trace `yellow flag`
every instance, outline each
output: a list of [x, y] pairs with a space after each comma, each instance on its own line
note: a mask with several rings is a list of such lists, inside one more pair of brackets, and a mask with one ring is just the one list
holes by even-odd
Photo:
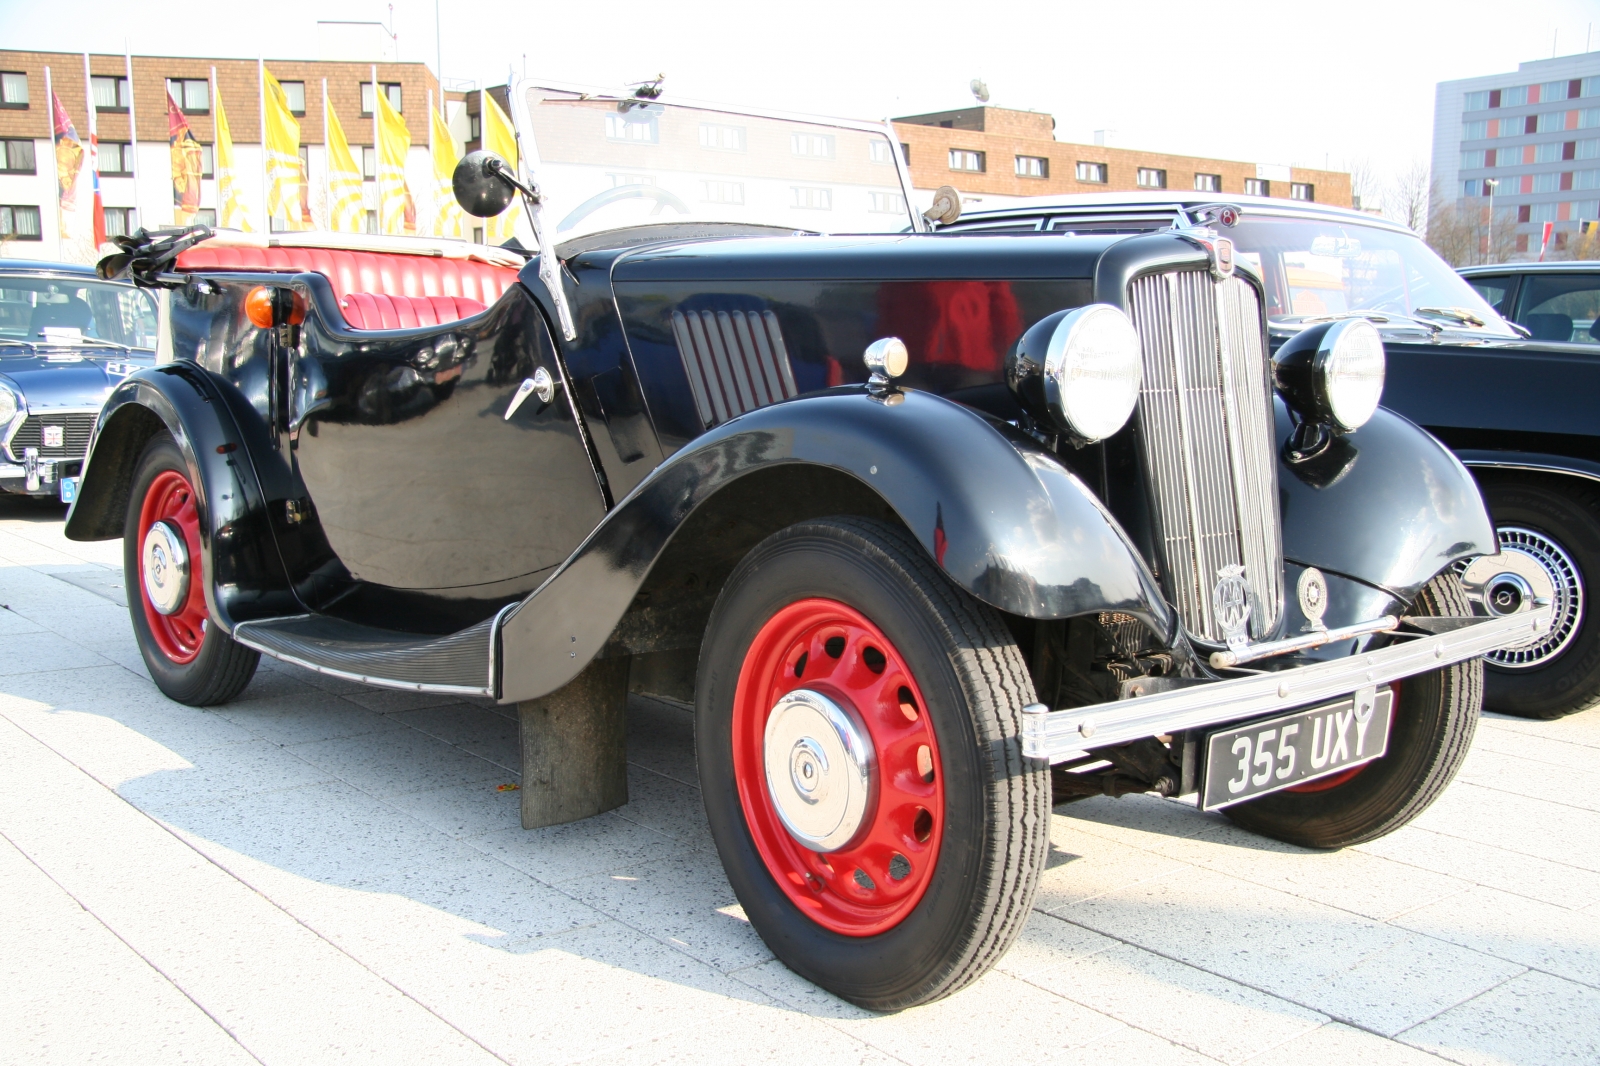
[[376, 96], [378, 111], [378, 134], [379, 144], [377, 167], [380, 231], [386, 234], [412, 235], [416, 233], [416, 211], [405, 178], [405, 166], [410, 144], [410, 135], [403, 118], [389, 102], [385, 93], [377, 92]]
[[435, 217], [433, 223], [433, 236], [463, 238], [463, 213], [455, 199], [453, 189], [453, 174], [458, 161], [452, 136], [444, 119], [437, 109], [431, 113], [432, 127]]
[[268, 217], [279, 221], [286, 230], [302, 230], [300, 194], [302, 178], [299, 151], [300, 127], [292, 114], [285, 95], [277, 80], [262, 67], [262, 76], [265, 99], [265, 138]]
[[214, 169], [217, 185], [218, 223], [220, 227], [252, 232], [248, 211], [243, 201], [236, 171], [231, 133], [220, 96], [213, 88], [213, 101], [215, 129]]
[[[500, 156], [510, 164], [514, 171], [518, 169], [519, 157], [516, 139], [510, 119], [485, 90], [482, 94], [481, 130], [483, 148]], [[514, 198], [506, 210], [499, 215], [485, 220], [485, 242], [490, 243], [502, 243], [514, 235], [521, 208], [519, 200]]]
[[362, 169], [355, 161], [347, 140], [329, 100], [325, 97], [324, 101], [328, 178], [327, 228], [336, 232], [358, 233], [365, 230]]

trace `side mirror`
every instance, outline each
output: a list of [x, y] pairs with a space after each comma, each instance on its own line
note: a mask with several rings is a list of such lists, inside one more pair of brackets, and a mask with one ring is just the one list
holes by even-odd
[[508, 207], [517, 191], [506, 175], [511, 171], [503, 159], [488, 151], [479, 150], [470, 153], [459, 162], [453, 173], [452, 184], [455, 197], [461, 208], [470, 215], [487, 218], [499, 215]]

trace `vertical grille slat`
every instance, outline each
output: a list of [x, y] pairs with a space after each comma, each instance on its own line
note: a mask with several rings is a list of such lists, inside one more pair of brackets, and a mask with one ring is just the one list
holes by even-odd
[[1261, 637], [1276, 626], [1282, 603], [1282, 572], [1269, 388], [1257, 297], [1247, 282], [1234, 278], [1218, 281], [1205, 271], [1182, 271], [1138, 277], [1129, 287], [1129, 311], [1141, 340], [1145, 377], [1138, 406], [1143, 456], [1153, 490], [1162, 568], [1171, 595], [1189, 631], [1204, 640], [1221, 641], [1224, 636], [1214, 615], [1210, 594], [1222, 567], [1241, 565], [1252, 589], [1251, 636]]
[[771, 312], [731, 311], [672, 311], [670, 321], [701, 420], [709, 428], [738, 415], [794, 396], [798, 393], [777, 317]]

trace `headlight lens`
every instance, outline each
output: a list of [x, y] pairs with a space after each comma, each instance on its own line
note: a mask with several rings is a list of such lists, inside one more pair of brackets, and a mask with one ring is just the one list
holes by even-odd
[[1089, 442], [1105, 439], [1122, 428], [1135, 408], [1142, 379], [1142, 360], [1138, 335], [1124, 311], [1107, 304], [1092, 304], [1066, 314], [1055, 328], [1047, 347], [1044, 370], [1045, 397], [1052, 417], [1062, 426]]
[[1371, 322], [1362, 318], [1336, 323], [1324, 337], [1317, 359], [1319, 386], [1328, 410], [1338, 427], [1346, 432], [1357, 429], [1370, 419], [1378, 406], [1385, 382], [1386, 361], [1380, 333]]
[[0, 383], [0, 428], [4, 428], [15, 416], [20, 408], [20, 397], [7, 385]]

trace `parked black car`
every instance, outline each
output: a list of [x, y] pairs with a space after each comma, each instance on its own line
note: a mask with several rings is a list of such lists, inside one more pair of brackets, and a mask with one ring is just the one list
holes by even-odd
[[111, 388], [135, 368], [153, 365], [157, 322], [155, 300], [128, 283], [100, 280], [91, 267], [0, 258], [0, 491], [72, 500], [97, 413]]
[[[1497, 526], [1507, 589], [1522, 588], [1517, 571], [1533, 565], [1552, 583], [1555, 624], [1533, 641], [1487, 654], [1486, 705], [1495, 711], [1551, 719], [1588, 706], [1600, 693], [1600, 624], [1595, 621], [1589, 590], [1600, 566], [1600, 348], [1580, 341], [1593, 324], [1591, 302], [1600, 277], [1558, 293], [1545, 290], [1575, 271], [1555, 269], [1517, 288], [1508, 267], [1473, 269], [1469, 287], [1413, 233], [1384, 219], [1340, 208], [1268, 198], [1237, 197], [1220, 206], [1214, 194], [1108, 193], [1028, 200], [970, 210], [944, 232], [1141, 233], [1206, 219], [1235, 242], [1243, 261], [1258, 267], [1265, 281], [1270, 340], [1274, 350], [1313, 324], [1359, 316], [1377, 324], [1389, 359], [1382, 405], [1425, 427], [1449, 446], [1476, 477]], [[1499, 313], [1515, 307], [1531, 313], [1521, 329]]]
[[1458, 272], [1502, 317], [1525, 328], [1534, 340], [1579, 345], [1577, 353], [1600, 354], [1600, 261], [1535, 262], [1497, 264], [1460, 268]]
[[1183, 794], [1275, 838], [1331, 848], [1389, 833], [1437, 797], [1464, 758], [1480, 708], [1481, 653], [1540, 631], [1551, 615], [1529, 597], [1501, 617], [1473, 613], [1494, 534], [1471, 477], [1434, 438], [1376, 405], [1384, 364], [1377, 332], [1362, 318], [1310, 326], [1280, 351], [1274, 393], [1261, 282], [1207, 229], [1049, 240], [907, 234], [909, 182], [889, 129], [522, 83], [511, 103], [537, 182], [478, 152], [456, 171], [457, 198], [473, 213], [524, 211], [543, 254], [512, 270], [503, 251], [454, 243], [140, 233], [103, 265], [161, 293], [170, 361], [134, 375], [106, 402], [68, 537], [124, 540], [131, 620], [152, 678], [172, 698], [203, 706], [241, 692], [262, 653], [375, 685], [489, 696], [520, 707], [524, 825], [570, 821], [626, 802], [623, 710], [630, 687], [694, 703], [701, 792], [724, 868], [751, 923], [779, 957], [804, 976], [860, 1004], [891, 1010], [954, 992], [993, 965], [1022, 927], [1046, 856], [1052, 795]]

